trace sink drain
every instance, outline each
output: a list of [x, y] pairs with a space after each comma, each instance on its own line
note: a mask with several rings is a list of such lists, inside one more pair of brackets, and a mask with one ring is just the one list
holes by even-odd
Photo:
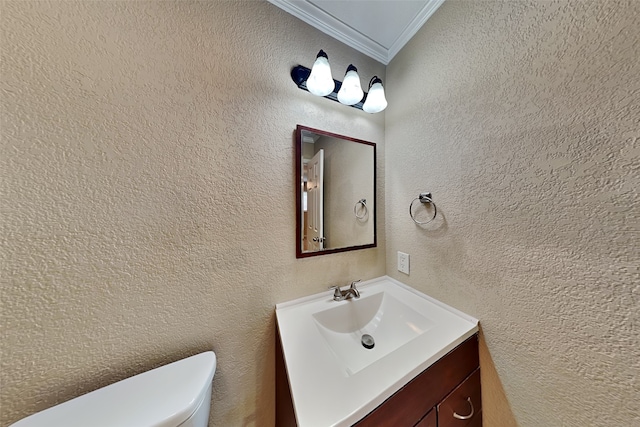
[[372, 349], [375, 345], [375, 342], [372, 336], [368, 334], [364, 334], [362, 337], [361, 342], [364, 347], [368, 349]]

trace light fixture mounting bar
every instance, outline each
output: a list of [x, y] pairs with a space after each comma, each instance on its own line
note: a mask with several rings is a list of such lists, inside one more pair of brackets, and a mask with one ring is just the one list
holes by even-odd
[[[306, 82], [309, 77], [311, 73], [311, 70], [301, 65], [299, 65], [294, 67], [291, 71], [291, 76], [293, 81], [299, 88], [303, 90], [308, 91], [306, 84]], [[346, 105], [339, 102], [337, 95], [343, 83], [334, 79], [335, 85], [334, 91], [325, 97], [326, 98], [332, 100], [341, 104], [342, 105]], [[367, 94], [365, 91], [363, 98], [360, 102], [349, 106], [362, 110], [365, 99], [366, 101]]]

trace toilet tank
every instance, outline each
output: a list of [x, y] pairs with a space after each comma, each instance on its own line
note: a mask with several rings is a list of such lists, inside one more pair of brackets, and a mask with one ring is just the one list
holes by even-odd
[[211, 396], [211, 386], [216, 367], [216, 357], [215, 352], [209, 351], [148, 371], [78, 397], [20, 420], [10, 427], [188, 427], [207, 427]]

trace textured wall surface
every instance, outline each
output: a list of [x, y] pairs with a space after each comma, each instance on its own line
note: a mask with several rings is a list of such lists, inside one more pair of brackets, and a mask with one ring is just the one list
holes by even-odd
[[[5, 426], [29, 414], [123, 378], [210, 348], [218, 354], [211, 420], [213, 426], [272, 426], [274, 422], [274, 304], [327, 289], [328, 285], [381, 276], [385, 270], [384, 229], [379, 231], [379, 248], [300, 260], [295, 259], [295, 239], [293, 135], [297, 123], [379, 143], [379, 165], [384, 165], [384, 114], [370, 115], [300, 91], [289, 78], [290, 68], [299, 63], [310, 67], [320, 47], [329, 54], [336, 79], [352, 61], [365, 76], [384, 73], [384, 67], [263, 1], [158, 2], [4, 2], [0, 3], [1, 54], [0, 249], [1, 310], [0, 425]], [[379, 197], [384, 194], [384, 166], [378, 173]], [[379, 224], [384, 224], [384, 211], [379, 208]]]
[[[386, 220], [388, 273], [481, 319], [485, 426], [627, 426], [640, 422], [637, 407], [640, 377], [638, 238], [639, 39], [639, 1], [522, 2], [446, 2], [388, 67], [386, 127], [384, 115], [370, 115], [300, 92], [287, 77], [293, 64], [310, 65], [320, 47], [328, 51], [336, 78], [353, 61], [364, 77], [384, 73], [383, 67], [264, 2], [1, 2], [0, 278], [1, 286], [0, 425], [147, 369], [211, 348], [219, 354], [211, 419], [214, 426], [273, 426], [274, 303], [322, 290], [327, 285], [385, 273], [384, 230], [379, 230], [379, 249], [295, 260], [293, 132], [297, 123], [378, 143], [378, 199], [380, 225]], [[433, 225], [418, 229], [407, 215], [407, 205], [420, 191], [432, 191], [441, 214]], [[395, 272], [396, 250], [411, 253], [411, 276]]]
[[[639, 426], [640, 376], [640, 282], [638, 257], [640, 130], [640, 5], [638, 1], [447, 1], [387, 68], [386, 157], [387, 273], [480, 319], [483, 330], [483, 388], [486, 426]], [[419, 228], [407, 215], [408, 203], [421, 191], [432, 191], [441, 214], [433, 224]], [[397, 250], [411, 254], [411, 276], [396, 272]]]

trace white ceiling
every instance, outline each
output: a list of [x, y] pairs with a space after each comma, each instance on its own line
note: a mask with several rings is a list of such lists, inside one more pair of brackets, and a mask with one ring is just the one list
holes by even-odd
[[413, 36], [445, 0], [268, 0], [268, 1], [338, 40], [386, 65]]

